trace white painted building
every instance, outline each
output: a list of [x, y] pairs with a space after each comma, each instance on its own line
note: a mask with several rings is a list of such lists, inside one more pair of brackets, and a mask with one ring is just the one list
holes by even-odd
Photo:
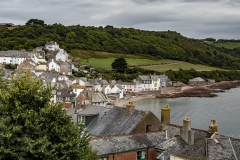
[[55, 60], [57, 61], [61, 61], [65, 62], [68, 61], [68, 55], [65, 50], [61, 49], [60, 48], [57, 54], [56, 53]]
[[61, 49], [59, 48], [59, 44], [56, 43], [58, 42], [49, 41], [51, 42], [47, 42], [45, 45], [45, 47], [47, 50], [54, 51]]
[[54, 70], [57, 72], [60, 72], [60, 68], [59, 64], [57, 64], [52, 58], [52, 61], [48, 63], [48, 69], [49, 71]]

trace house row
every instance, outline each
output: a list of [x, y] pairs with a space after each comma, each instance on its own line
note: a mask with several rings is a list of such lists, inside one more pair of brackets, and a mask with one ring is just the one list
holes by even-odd
[[0, 64], [15, 64], [19, 65], [25, 60], [30, 59], [36, 63], [37, 63], [44, 60], [45, 56], [45, 51], [42, 50], [38, 51], [34, 51], [30, 52], [15, 50], [10, 50], [8, 51], [0, 51]]
[[172, 160], [201, 159], [207, 159], [211, 160], [220, 159], [238, 159], [240, 156], [240, 149], [239, 151], [240, 140], [218, 134], [218, 128], [216, 120], [211, 120], [208, 130], [202, 130], [191, 128], [191, 121], [189, 117], [184, 117], [182, 126], [174, 125], [170, 123], [170, 107], [167, 105], [161, 109], [161, 121], [150, 111], [146, 111], [136, 110], [134, 103], [130, 103], [125, 107], [127, 108], [115, 106], [109, 109], [104, 107], [88, 105], [76, 113], [74, 119], [79, 122], [82, 122], [86, 127], [86, 129], [92, 136], [90, 143], [93, 149], [97, 151], [100, 160], [106, 160], [134, 159], [139, 160], [164, 160], [168, 159]]
[[161, 89], [167, 87], [168, 84], [170, 80], [166, 75], [140, 75], [133, 81], [135, 82], [117, 82], [118, 85], [123, 89], [124, 93], [135, 93], [147, 91], [156, 91]]

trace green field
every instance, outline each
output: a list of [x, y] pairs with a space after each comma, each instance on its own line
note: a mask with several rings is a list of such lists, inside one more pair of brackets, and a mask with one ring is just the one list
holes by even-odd
[[[154, 70], [162, 72], [170, 69], [175, 70], [179, 70], [179, 68], [186, 70], [188, 70], [192, 68], [198, 71], [207, 71], [216, 70], [219, 68], [209, 67], [209, 66], [190, 64], [190, 63], [172, 60], [158, 60], [142, 59], [138, 59], [126, 58], [127, 62], [130, 67], [133, 66], [138, 66], [138, 67], [150, 70]], [[97, 58], [91, 58], [89, 59], [82, 59], [81, 62], [82, 64], [86, 64], [88, 63], [94, 68], [98, 69], [102, 69], [111, 70], [111, 65], [115, 58], [107, 58], [103, 59]]]
[[227, 42], [223, 43], [213, 43], [214, 46], [222, 48], [220, 47], [224, 47], [228, 49], [231, 49], [240, 47], [240, 43], [234, 42]]

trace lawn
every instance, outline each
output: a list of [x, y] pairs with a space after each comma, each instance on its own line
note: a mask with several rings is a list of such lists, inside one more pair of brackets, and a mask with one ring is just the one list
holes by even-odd
[[[133, 66], [137, 66], [145, 69], [152, 70], [161, 71], [165, 71], [170, 69], [175, 70], [179, 70], [179, 68], [186, 70], [188, 70], [192, 68], [199, 71], [205, 71], [216, 70], [217, 68], [201, 65], [190, 64], [190, 63], [173, 60], [165, 60], [167, 59], [159, 60], [141, 59], [136, 59], [126, 58], [127, 62], [130, 67]], [[95, 58], [91, 58], [89, 59], [82, 59], [81, 62], [82, 64], [86, 64], [88, 63], [94, 68], [98, 69], [102, 69], [111, 70], [111, 65], [115, 58], [107, 58], [103, 59]]]
[[236, 48], [240, 47], [240, 43], [234, 42], [227, 42], [223, 43], [214, 43], [213, 45], [217, 47], [221, 47], [219, 48], [224, 47], [230, 49]]

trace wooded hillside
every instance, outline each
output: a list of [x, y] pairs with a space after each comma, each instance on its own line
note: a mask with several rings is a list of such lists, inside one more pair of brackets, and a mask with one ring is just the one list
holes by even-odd
[[78, 25], [72, 26], [65, 26], [61, 24], [46, 25], [40, 20], [41, 24], [36, 21], [30, 21], [29, 19], [25, 26], [21, 26], [9, 29], [7, 28], [0, 28], [0, 50], [18, 50], [22, 49], [31, 50], [36, 47], [40, 46], [44, 46], [47, 41], [55, 41], [59, 43], [61, 48], [66, 49], [69, 53], [73, 49], [78, 49], [109, 52], [114, 53], [135, 54], [152, 56], [156, 58], [172, 59], [177, 60], [184, 61], [196, 64], [203, 64], [228, 69], [240, 69], [240, 59], [230, 55], [220, 48], [185, 37], [174, 31], [145, 31], [132, 28], [114, 28], [113, 26], [97, 27], [90, 26], [88, 27]]

